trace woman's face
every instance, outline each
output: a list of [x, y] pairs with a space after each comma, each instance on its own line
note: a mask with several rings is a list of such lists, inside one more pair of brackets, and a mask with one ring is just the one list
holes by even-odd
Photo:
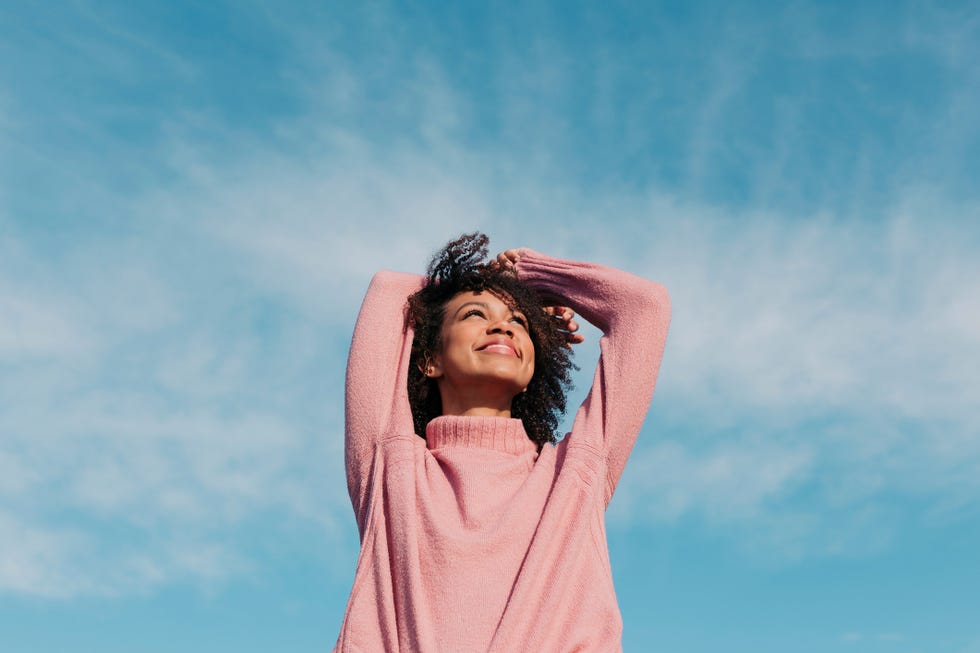
[[465, 291], [456, 295], [447, 303], [441, 331], [441, 347], [432, 360], [432, 377], [437, 378], [445, 406], [448, 393], [462, 393], [471, 398], [479, 398], [482, 392], [489, 399], [505, 397], [508, 409], [512, 398], [527, 388], [534, 373], [534, 349], [528, 329], [527, 319], [520, 311], [514, 310], [490, 291], [480, 292]]

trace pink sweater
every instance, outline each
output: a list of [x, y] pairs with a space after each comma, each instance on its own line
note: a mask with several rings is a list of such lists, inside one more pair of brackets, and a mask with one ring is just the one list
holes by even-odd
[[418, 276], [380, 271], [371, 283], [356, 324], [347, 371], [346, 421], [346, 463], [349, 489], [361, 537], [360, 557], [336, 652], [596, 652], [621, 651], [622, 622], [614, 591], [603, 516], [647, 412], [664, 348], [670, 313], [668, 294], [661, 285], [608, 267], [558, 260], [524, 249], [517, 267], [519, 277], [549, 299], [570, 307], [602, 331], [601, 354], [591, 391], [577, 413], [571, 433], [556, 445], [545, 445], [539, 453], [516, 418], [441, 416], [428, 424], [425, 441], [414, 433], [407, 392], [407, 370], [413, 334], [402, 330], [405, 299], [421, 285]]

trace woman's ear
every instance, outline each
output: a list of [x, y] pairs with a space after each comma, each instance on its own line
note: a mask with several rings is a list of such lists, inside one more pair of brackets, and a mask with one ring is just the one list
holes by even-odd
[[438, 378], [442, 376], [441, 366], [438, 361], [438, 357], [427, 355], [419, 362], [419, 368], [423, 375], [429, 378]]

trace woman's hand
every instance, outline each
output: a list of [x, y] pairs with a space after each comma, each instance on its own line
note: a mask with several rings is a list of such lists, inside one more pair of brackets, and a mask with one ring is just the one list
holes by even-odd
[[[568, 306], [548, 306], [543, 309], [547, 315], [561, 321], [559, 325], [559, 331], [565, 335], [566, 343], [569, 346], [583, 342], [585, 337], [574, 332], [579, 330], [579, 325], [574, 319], [574, 311]], [[516, 264], [520, 261], [522, 249], [514, 248], [499, 253], [493, 263], [502, 269], [516, 274]]]
[[520, 259], [520, 249], [508, 249], [498, 254], [496, 258], [496, 265], [503, 269], [516, 274], [516, 265]]
[[567, 346], [580, 343], [584, 341], [584, 336], [575, 333], [579, 328], [579, 324], [573, 320], [575, 314], [572, 309], [566, 306], [549, 306], [544, 308], [545, 313], [555, 319], [561, 320], [559, 326], [559, 330], [565, 337]]

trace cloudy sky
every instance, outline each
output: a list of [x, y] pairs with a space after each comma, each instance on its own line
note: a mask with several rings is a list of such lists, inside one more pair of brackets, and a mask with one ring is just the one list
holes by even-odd
[[[552, 255], [611, 264], [663, 283], [671, 292], [674, 318], [652, 410], [608, 515], [610, 548], [628, 651], [980, 653], [980, 185], [980, 8], [975, 2], [813, 2], [780, 3], [261, 3], [2, 2], [0, 11], [0, 642], [9, 653], [329, 651], [337, 636], [356, 563], [358, 540], [342, 469], [343, 372], [353, 321], [370, 277], [379, 268], [420, 272], [433, 251], [463, 231], [484, 230], [495, 250], [524, 245]], [[597, 354], [595, 330], [586, 330], [574, 403], [585, 395]]]

